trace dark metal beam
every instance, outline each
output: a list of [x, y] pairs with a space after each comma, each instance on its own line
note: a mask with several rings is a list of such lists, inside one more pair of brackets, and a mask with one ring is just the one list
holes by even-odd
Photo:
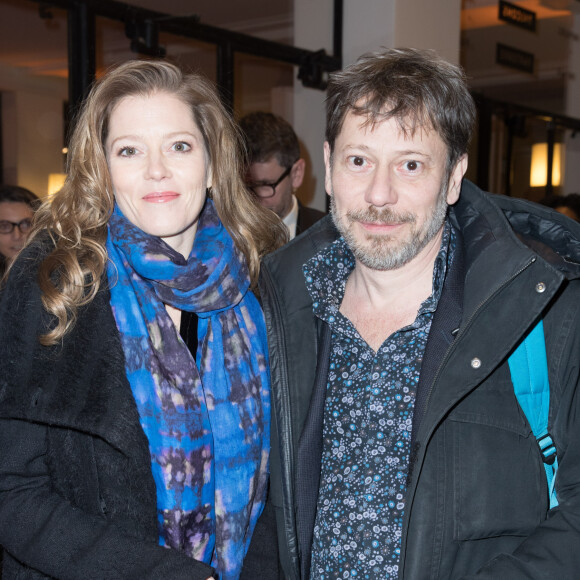
[[86, 2], [69, 2], [67, 8], [68, 14], [68, 30], [69, 94], [69, 119], [74, 119], [80, 105], [87, 94], [90, 86], [95, 77], [96, 69], [96, 62], [95, 15], [91, 7]]
[[547, 196], [553, 195], [553, 184], [552, 177], [553, 163], [556, 128], [554, 122], [549, 122], [547, 128], [547, 166], [546, 187], [545, 192]]
[[[226, 107], [233, 111], [234, 75], [234, 54], [238, 52], [267, 58], [299, 66], [298, 78], [308, 87], [325, 90], [329, 72], [342, 68], [342, 34], [343, 0], [335, 0], [334, 11], [334, 46], [337, 56], [328, 56], [324, 50], [312, 51], [259, 38], [200, 23], [199, 16], [175, 16], [126, 4], [115, 0], [51, 0], [50, 4], [68, 11], [69, 100], [70, 119], [73, 119], [95, 76], [96, 63], [95, 48], [95, 17], [99, 16], [123, 22], [128, 36], [131, 40], [131, 48], [150, 56], [164, 57], [164, 50], [157, 44], [158, 35], [161, 31], [217, 45], [217, 67], [218, 89]], [[32, 0], [44, 5], [46, 0]]]
[[555, 127], [565, 127], [576, 131], [580, 131], [580, 119], [575, 118], [553, 113], [547, 111], [487, 98], [474, 92], [474, 97], [477, 103], [485, 103], [489, 109], [491, 114], [505, 115], [507, 117], [514, 115], [534, 118], [554, 123]]
[[508, 120], [506, 121], [507, 130], [507, 134], [506, 157], [505, 164], [504, 185], [504, 189], [503, 193], [508, 196], [511, 196], [512, 176], [513, 155], [514, 131], [514, 124]]
[[234, 98], [234, 52], [230, 43], [226, 42], [217, 45], [217, 83], [221, 101], [231, 114], [233, 112]]
[[477, 166], [476, 170], [477, 178], [477, 182], [480, 187], [486, 191], [489, 191], [489, 176], [491, 153], [492, 131], [492, 122], [491, 124], [492, 110], [487, 101], [475, 98], [478, 111], [478, 126]]
[[[158, 25], [159, 30], [217, 45], [228, 43], [233, 51], [265, 57], [298, 66], [314, 52], [303, 49], [200, 23], [199, 18], [195, 16], [187, 17], [173, 16], [160, 12], [133, 6], [114, 0], [51, 0], [50, 4], [67, 10], [79, 3], [85, 4], [95, 15], [123, 22], [136, 18], [142, 21], [153, 21]], [[340, 58], [326, 54], [318, 59], [324, 70], [329, 72], [341, 68], [342, 64]], [[47, 0], [32, 0], [41, 3]]]

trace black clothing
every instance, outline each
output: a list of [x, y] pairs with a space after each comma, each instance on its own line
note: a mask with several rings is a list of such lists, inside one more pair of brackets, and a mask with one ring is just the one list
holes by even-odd
[[[459, 201], [450, 211], [450, 220], [459, 233], [458, 252], [449, 270], [429, 336], [417, 394], [413, 425], [412, 467], [408, 476], [407, 504], [404, 515], [400, 579], [517, 579], [574, 578], [580, 565], [580, 404], [577, 391], [580, 378], [580, 225], [554, 212], [526, 201], [485, 194], [465, 180]], [[286, 578], [307, 580], [320, 470], [322, 419], [327, 382], [330, 338], [329, 327], [315, 318], [302, 274], [302, 264], [338, 237], [330, 219], [326, 217], [302, 236], [265, 259], [262, 271], [261, 290], [269, 336], [272, 380], [273, 435], [270, 500], [276, 510], [281, 562]], [[557, 446], [560, 467], [555, 481], [560, 505], [548, 513], [547, 483], [539, 449], [514, 394], [506, 359], [541, 316], [544, 321], [551, 390], [550, 429]]]
[[182, 311], [181, 316], [180, 331], [180, 335], [187, 346], [194, 360], [196, 360], [196, 356], [198, 344], [198, 324], [199, 320], [196, 313], [188, 311]]
[[45, 249], [36, 242], [26, 249], [14, 266], [0, 300], [0, 544], [4, 545], [3, 580], [45, 578], [111, 580], [143, 579], [170, 580], [205, 580], [213, 573], [212, 567], [159, 545], [155, 484], [153, 479], [148, 441], [141, 427], [136, 405], [125, 371], [125, 360], [105, 283], [93, 301], [79, 310], [77, 323], [61, 345], [42, 348], [37, 337], [54, 323], [42, 306], [35, 271]]

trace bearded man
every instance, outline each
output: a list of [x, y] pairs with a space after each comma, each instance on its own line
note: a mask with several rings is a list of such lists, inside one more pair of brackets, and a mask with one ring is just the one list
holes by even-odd
[[[261, 292], [270, 340], [273, 423], [270, 508], [276, 514], [280, 561], [285, 579], [530, 579], [575, 577], [580, 564], [580, 397], [576, 396], [579, 379], [580, 318], [580, 226], [559, 214], [531, 203], [485, 193], [465, 179], [468, 147], [475, 122], [475, 108], [462, 71], [428, 51], [400, 49], [365, 55], [356, 63], [331, 77], [328, 90], [325, 156], [327, 190], [332, 214], [263, 262]], [[549, 429], [557, 448], [559, 467], [554, 485], [560, 506], [550, 509], [547, 481], [538, 445], [515, 395], [507, 360], [539, 320], [543, 320], [551, 390]]]

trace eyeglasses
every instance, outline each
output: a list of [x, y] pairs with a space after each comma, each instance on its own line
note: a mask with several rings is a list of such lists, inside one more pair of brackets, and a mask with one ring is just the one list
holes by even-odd
[[258, 197], [264, 199], [272, 197], [276, 194], [276, 188], [290, 173], [294, 165], [298, 159], [291, 165], [291, 166], [287, 168], [277, 180], [276, 182], [268, 183], [249, 183], [248, 188]]
[[15, 227], [18, 227], [21, 233], [25, 234], [29, 232], [32, 226], [32, 222], [30, 218], [26, 218], [18, 222], [13, 222], [5, 220], [0, 220], [0, 234], [8, 234], [12, 233]]

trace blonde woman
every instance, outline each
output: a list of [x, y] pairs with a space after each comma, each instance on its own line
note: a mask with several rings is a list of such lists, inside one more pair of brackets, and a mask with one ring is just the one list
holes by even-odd
[[5, 547], [3, 578], [187, 579], [238, 578], [255, 523], [264, 505], [269, 448], [269, 387], [264, 319], [254, 292], [261, 256], [281, 244], [285, 233], [275, 217], [256, 204], [241, 182], [238, 134], [210, 84], [199, 75], [186, 75], [170, 63], [133, 61], [112, 70], [95, 84], [81, 112], [71, 142], [68, 178], [63, 190], [39, 210], [31, 241], [9, 272], [0, 305], [0, 543]]

